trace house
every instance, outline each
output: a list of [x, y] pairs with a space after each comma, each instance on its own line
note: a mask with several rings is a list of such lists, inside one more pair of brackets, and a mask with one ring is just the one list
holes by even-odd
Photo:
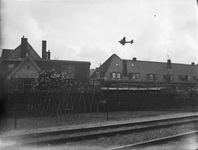
[[161, 87], [165, 85], [184, 86], [196, 86], [198, 82], [198, 65], [195, 65], [195, 63], [189, 64], [182, 64], [172, 63], [170, 59], [167, 60], [167, 62], [163, 62], [143, 61], [139, 60], [135, 57], [131, 59], [121, 59], [118, 55], [114, 54], [108, 58], [99, 68], [96, 68], [96, 71], [91, 75], [90, 79], [90, 83], [93, 84], [99, 84], [102, 86], [114, 87], [119, 85], [119, 86], [124, 87]]
[[24, 90], [31, 89], [31, 87], [32, 83], [38, 75], [39, 71], [45, 70], [49, 70], [54, 69], [57, 73], [61, 75], [65, 75], [68, 79], [69, 80], [74, 81], [80, 83], [84, 83], [88, 84], [90, 75], [90, 62], [82, 61], [78, 61], [56, 60], [52, 60], [50, 57], [51, 53], [50, 51], [46, 51], [46, 41], [42, 41], [42, 57], [40, 57], [34, 49], [29, 43], [27, 38], [22, 37], [21, 39], [21, 43], [17, 48], [13, 49], [4, 49], [2, 50], [2, 54], [0, 60], [0, 65], [1, 69], [5, 72], [7, 80], [17, 81], [15, 80], [19, 81], [15, 88], [17, 90], [26, 91]]

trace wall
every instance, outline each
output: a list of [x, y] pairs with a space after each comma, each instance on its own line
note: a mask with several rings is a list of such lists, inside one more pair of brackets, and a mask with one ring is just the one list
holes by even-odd
[[[35, 66], [34, 66], [30, 60], [27, 60], [12, 77], [13, 78], [36, 78], [37, 74], [38, 76], [38, 71]], [[26, 68], [29, 66], [29, 69]]]

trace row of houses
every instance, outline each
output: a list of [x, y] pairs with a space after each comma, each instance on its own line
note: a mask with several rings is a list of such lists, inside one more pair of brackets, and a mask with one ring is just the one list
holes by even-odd
[[134, 87], [138, 87], [137, 86], [141, 87], [154, 86], [171, 85], [180, 86], [180, 85], [189, 87], [190, 86], [197, 86], [198, 80], [198, 65], [193, 62], [190, 64], [184, 64], [172, 63], [170, 59], [167, 60], [167, 62], [161, 62], [145, 61], [137, 60], [137, 58], [127, 59], [121, 59], [118, 55], [114, 54], [111, 56], [98, 68], [96, 70], [91, 76], [91, 83], [96, 84], [101, 81], [106, 82], [105, 86], [113, 87], [118, 85], [114, 83], [119, 83], [119, 85], [128, 86], [129, 84]]
[[150, 85], [154, 85], [171, 84], [176, 85], [197, 86], [198, 80], [198, 65], [193, 62], [190, 64], [184, 64], [172, 63], [170, 59], [168, 59], [167, 62], [142, 61], [136, 58], [128, 59], [121, 59], [118, 55], [114, 54], [107, 59], [100, 67], [96, 68], [94, 72], [90, 76], [90, 67], [91, 63], [87, 61], [78, 61], [58, 60], [54, 60], [50, 58], [51, 52], [45, 48], [47, 47], [47, 41], [42, 41], [42, 56], [40, 57], [34, 49], [29, 43], [27, 38], [23, 37], [21, 39], [21, 44], [17, 48], [13, 49], [3, 49], [0, 60], [0, 66], [1, 70], [5, 73], [7, 80], [21, 79], [21, 84], [20, 88], [23, 92], [26, 89], [31, 89], [31, 84], [35, 79], [38, 75], [39, 71], [49, 70], [54, 69], [58, 74], [66, 76], [67, 79], [73, 81], [80, 83], [89, 84], [99, 84], [103, 86], [114, 87], [117, 83], [121, 83], [118, 85], [129, 86], [140, 86], [144, 87]]

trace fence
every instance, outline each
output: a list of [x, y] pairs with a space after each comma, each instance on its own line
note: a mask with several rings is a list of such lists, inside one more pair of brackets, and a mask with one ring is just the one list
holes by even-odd
[[[160, 110], [172, 109], [191, 108], [195, 109], [198, 104], [197, 99], [198, 97], [197, 92], [190, 96], [189, 94], [185, 97], [180, 94], [176, 93], [162, 93], [158, 90], [129, 90], [123, 89], [121, 90], [117, 88], [116, 90], [108, 89], [101, 89], [98, 87], [91, 87], [87, 86], [87, 88], [76, 88], [76, 87], [65, 90], [52, 90], [34, 91], [24, 92], [26, 93], [13, 92], [8, 94], [8, 98], [6, 104], [6, 113], [9, 118], [15, 118], [14, 126], [17, 127], [17, 120], [24, 118], [37, 118], [39, 122], [43, 122], [43, 118], [47, 124], [50, 119], [50, 123], [55, 122], [55, 123], [65, 121], [68, 123], [72, 122], [77, 124], [79, 120], [86, 122], [88, 122], [93, 118], [108, 119], [109, 112], [116, 111], [125, 111], [146, 110], [162, 109]], [[31, 124], [35, 124], [32, 121]]]
[[43, 91], [32, 91], [24, 93], [10, 93], [7, 103], [7, 113], [10, 116], [18, 115], [18, 117], [33, 117], [54, 116], [76, 114], [80, 115], [90, 113], [113, 111], [151, 109], [160, 108], [164, 109], [169, 108], [192, 107], [197, 105], [197, 94], [189, 95], [183, 95], [180, 93], [161, 93], [155, 90], [148, 91], [148, 90], [143, 91], [137, 90], [112, 90], [108, 89], [104, 90], [97, 88], [78, 89], [74, 88], [66, 91], [51, 90]]
[[84, 90], [78, 91], [74, 90], [70, 91], [35, 91], [23, 93], [10, 93], [8, 96], [7, 107], [7, 113], [11, 116], [12, 116], [17, 113], [18, 117], [32, 117], [53, 116], [71, 114], [81, 114], [86, 113], [99, 112], [104, 111], [104, 104], [101, 100], [105, 97], [101, 91], [96, 91], [93, 89], [91, 90]]

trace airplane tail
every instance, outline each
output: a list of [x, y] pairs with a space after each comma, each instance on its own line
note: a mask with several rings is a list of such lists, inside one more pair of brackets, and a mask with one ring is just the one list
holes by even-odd
[[131, 44], [135, 42], [133, 41], [132, 39], [130, 42]]

